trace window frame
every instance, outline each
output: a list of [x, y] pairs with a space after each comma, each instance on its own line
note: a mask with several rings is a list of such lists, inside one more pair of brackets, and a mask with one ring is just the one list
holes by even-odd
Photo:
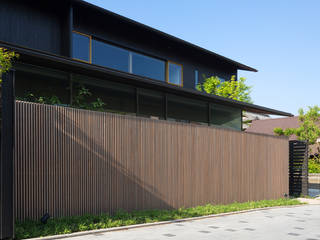
[[[166, 83], [176, 86], [184, 87], [183, 86], [183, 65], [175, 62], [171, 61], [168, 60], [166, 64]], [[181, 67], [181, 83], [179, 84], [171, 83], [169, 77], [169, 64], [173, 64], [177, 65]]]
[[[72, 59], [82, 62], [92, 64], [92, 36], [87, 34], [86, 34], [73, 30], [72, 33], [75, 33], [89, 38], [89, 61], [84, 60], [76, 58], [75, 59], [72, 55]], [[72, 47], [73, 49], [73, 46]]]
[[[136, 53], [136, 54], [156, 59], [161, 61], [165, 61], [165, 82], [172, 85], [176, 86], [183, 87], [184, 83], [183, 72], [183, 64], [178, 63], [173, 61], [161, 59], [156, 57], [151, 56], [147, 54], [135, 51], [133, 51], [129, 49], [109, 43], [105, 43], [107, 44], [127, 50], [129, 53], [129, 66], [128, 73], [131, 74], [139, 76], [141, 75], [134, 74], [132, 71], [132, 54]], [[181, 67], [181, 79], [180, 84], [171, 83], [169, 77], [169, 64], [172, 64], [177, 65]], [[92, 64], [92, 42], [93, 36], [88, 34], [83, 33], [75, 30], [73, 30], [72, 33], [75, 33], [89, 38], [89, 61], [84, 60], [72, 57], [72, 59], [81, 62], [89, 64]], [[161, 80], [150, 78], [152, 79], [161, 82]], [[97, 39], [97, 41], [100, 41], [100, 40]], [[105, 42], [106, 41], [102, 41], [103, 42]], [[143, 77], [145, 76], [140, 76]]]

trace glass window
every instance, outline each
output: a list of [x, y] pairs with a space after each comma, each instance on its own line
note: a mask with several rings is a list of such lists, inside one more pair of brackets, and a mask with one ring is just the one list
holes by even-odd
[[92, 40], [92, 63], [94, 64], [103, 66], [122, 71], [127, 72], [129, 72], [129, 51], [126, 50], [121, 48], [104, 43], [100, 41], [94, 40]]
[[88, 62], [90, 62], [90, 47], [91, 41], [90, 37], [85, 35], [74, 32], [73, 33], [73, 42], [72, 49], [73, 49], [72, 53], [72, 57], [75, 59], [82, 60]]
[[156, 117], [160, 119], [164, 119], [164, 100], [162, 92], [158, 92], [150, 90], [143, 89], [139, 89], [138, 94], [139, 111], [139, 115], [143, 116], [152, 117]]
[[182, 65], [177, 64], [170, 62], [168, 62], [168, 82], [177, 85], [182, 85], [183, 80], [182, 73], [183, 75]]
[[135, 53], [132, 53], [132, 73], [135, 74], [146, 77], [162, 81], [165, 81], [165, 63], [164, 61], [153, 58], [143, 55]]
[[211, 112], [211, 124], [225, 127], [233, 129], [240, 130], [242, 129], [242, 110], [237, 108], [235, 108], [228, 106], [216, 104], [211, 104], [210, 110]]
[[[95, 39], [91, 39], [91, 37], [81, 33], [73, 32], [73, 52], [72, 54], [73, 58], [117, 70], [127, 72], [161, 81], [165, 81], [166, 77], [166, 62], [162, 60], [133, 52]], [[177, 85], [183, 85], [183, 66], [169, 61], [167, 75], [168, 82]]]
[[194, 100], [189, 98], [180, 97], [173, 95], [168, 95], [168, 118], [175, 119], [184, 120], [188, 122], [199, 122], [208, 123], [208, 119], [207, 115], [208, 111], [207, 103], [198, 100]]
[[16, 75], [15, 92], [17, 100], [21, 100], [25, 101], [52, 104], [70, 104], [70, 82], [67, 73], [41, 67], [39, 67], [27, 64], [16, 64], [15, 68], [16, 70]]
[[198, 70], [195, 70], [195, 89], [196, 89], [199, 83], [199, 78], [198, 80], [199, 75]]
[[91, 93], [83, 99], [81, 99], [82, 103], [87, 105], [91, 105], [97, 102], [98, 98], [100, 99], [99, 101], [103, 103], [103, 108], [104, 110], [122, 114], [135, 113], [135, 105], [136, 101], [135, 88], [127, 85], [113, 82], [106, 81], [106, 80], [87, 77], [83, 75], [75, 75], [73, 79], [73, 100], [75, 100], [79, 94], [79, 90], [84, 87]]

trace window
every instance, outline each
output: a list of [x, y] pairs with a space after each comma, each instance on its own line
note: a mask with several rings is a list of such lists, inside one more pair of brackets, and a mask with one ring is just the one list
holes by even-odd
[[198, 80], [199, 75], [198, 70], [195, 70], [195, 89], [196, 89], [199, 83], [199, 78]]
[[16, 64], [15, 69], [16, 67], [16, 82], [15, 93], [18, 100], [23, 100], [25, 101], [38, 102], [41, 98], [44, 103], [66, 104], [70, 104], [70, 82], [67, 73], [47, 68], [35, 66], [27, 64]]
[[209, 124], [208, 123], [208, 110], [207, 103], [202, 101], [178, 96], [174, 95], [168, 95], [168, 110], [167, 114], [169, 119], [179, 120], [183, 120], [187, 122], [200, 122]]
[[242, 129], [242, 110], [237, 108], [235, 108], [228, 106], [216, 104], [211, 104], [210, 110], [211, 112], [211, 124], [233, 129], [240, 130]]
[[73, 58], [79, 60], [114, 69], [121, 71], [127, 72], [146, 77], [161, 81], [165, 81], [165, 61], [127, 50], [126, 49], [109, 44], [103, 42], [95, 39], [91, 39], [91, 37], [81, 33], [73, 32]]
[[98, 39], [93, 39], [89, 36], [78, 32], [73, 32], [73, 58], [79, 60], [125, 72], [132, 73], [141, 76], [150, 78], [161, 81], [165, 81], [167, 78], [167, 82], [176, 85], [183, 86], [183, 66], [172, 62], [167, 62], [167, 70], [166, 67], [166, 62], [162, 60], [141, 54], [97, 40]]
[[99, 97], [104, 104], [104, 108], [105, 110], [121, 114], [135, 113], [135, 105], [136, 101], [135, 88], [127, 85], [114, 82], [111, 82], [100, 79], [93, 78], [82, 75], [74, 75], [73, 80], [73, 90], [72, 92], [73, 96], [73, 100], [78, 94], [79, 90], [83, 87], [87, 88], [91, 94], [84, 100], [86, 104], [91, 104], [97, 100]]
[[92, 42], [92, 63], [98, 65], [103, 66], [122, 71], [127, 72], [129, 72], [129, 51], [126, 50], [121, 48], [104, 43], [100, 41], [94, 40]]
[[164, 98], [162, 93], [160, 92], [144, 89], [139, 89], [138, 92], [139, 115], [149, 117], [155, 117], [160, 119], [164, 119]]
[[171, 62], [168, 62], [167, 77], [167, 81], [172, 84], [182, 86], [183, 84], [183, 69], [182, 65]]
[[73, 32], [73, 36], [72, 53], [72, 57], [75, 59], [83, 61], [90, 63], [91, 61], [91, 37], [87, 35], [81, 33]]
[[132, 73], [138, 75], [158, 80], [163, 81], [165, 81], [165, 63], [164, 61], [149, 57], [141, 54], [133, 53], [132, 54]]

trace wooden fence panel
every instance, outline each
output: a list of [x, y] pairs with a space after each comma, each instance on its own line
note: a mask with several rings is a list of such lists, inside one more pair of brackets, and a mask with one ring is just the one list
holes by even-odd
[[193, 206], [209, 203], [230, 203], [236, 201], [242, 202], [250, 200], [272, 199], [283, 197], [288, 191], [288, 138], [261, 135], [205, 126], [164, 121], [121, 115], [30, 103], [16, 101], [15, 197], [16, 219], [22, 220], [28, 218], [37, 219], [47, 212], [53, 217], [77, 215], [88, 213], [97, 214], [104, 212], [112, 212], [120, 208], [128, 210], [141, 209], [167, 209]]

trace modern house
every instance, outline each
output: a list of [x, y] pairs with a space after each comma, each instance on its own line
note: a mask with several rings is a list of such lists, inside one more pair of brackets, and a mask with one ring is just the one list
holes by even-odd
[[[288, 167], [289, 151], [288, 138], [267, 135], [242, 132], [242, 112], [288, 116], [293, 115], [281, 111], [203, 93], [196, 90], [195, 86], [203, 80], [203, 76], [216, 76], [226, 81], [239, 70], [257, 71], [252, 68], [172, 36], [80, 0], [35, 1], [21, 0], [2, 0], [0, 6], [0, 46], [17, 52], [20, 56], [11, 71], [2, 76], [2, 108], [0, 161], [0, 239], [14, 238], [14, 220], [39, 219], [46, 213], [53, 217], [70, 216], [88, 214], [112, 213], [118, 210], [167, 209], [196, 206], [211, 203], [217, 204], [279, 198], [289, 193]], [[78, 109], [79, 101], [83, 104], [98, 106], [103, 112]], [[47, 102], [52, 104], [39, 104], [27, 102], [35, 100], [40, 103]]]
[[237, 76], [237, 70], [258, 71], [253, 68], [227, 58], [147, 26], [85, 2], [77, 0], [59, 1], [33, 1], [3, 0], [0, 7], [0, 46], [16, 51], [21, 55], [15, 67], [16, 93], [17, 99], [25, 99], [28, 94], [34, 96], [58, 99], [62, 105], [71, 105], [80, 88], [84, 86], [91, 92], [90, 102], [99, 98], [104, 104], [105, 110], [121, 113], [170, 120], [220, 126], [240, 130], [242, 126], [242, 110], [257, 113], [291, 116], [291, 114], [255, 105], [240, 102], [199, 92], [194, 88], [206, 76], [217, 76], [222, 80], [229, 80], [233, 74]]

